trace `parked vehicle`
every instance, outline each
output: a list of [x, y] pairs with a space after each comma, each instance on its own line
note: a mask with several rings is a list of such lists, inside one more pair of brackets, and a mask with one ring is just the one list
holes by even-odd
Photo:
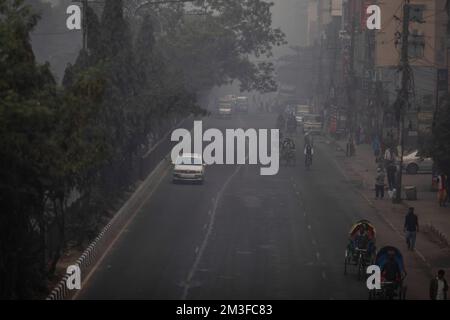
[[403, 167], [404, 171], [408, 174], [427, 173], [432, 173], [433, 169], [433, 160], [430, 158], [426, 158], [420, 155], [419, 151], [417, 150], [416, 150], [408, 154], [403, 157]]

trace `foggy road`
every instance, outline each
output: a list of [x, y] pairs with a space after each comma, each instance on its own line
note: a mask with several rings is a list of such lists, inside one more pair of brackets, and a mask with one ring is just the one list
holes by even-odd
[[[337, 300], [447, 300], [450, 269], [450, 40], [450, 0], [396, 0], [386, 1], [334, 0], [212, 0], [208, 1], [88, 0], [0, 0], [0, 210], [0, 300], [173, 300], [184, 307], [186, 301]], [[176, 314], [189, 316], [187, 309]], [[256, 312], [244, 309], [242, 315]]]
[[[378, 234], [377, 243], [378, 248], [388, 244], [401, 245], [401, 240], [358, 193], [338, 167], [336, 151], [322, 138], [316, 139], [316, 152], [312, 169], [308, 171], [303, 167], [302, 136], [297, 138], [297, 167], [281, 166], [277, 176], [259, 176], [259, 166], [212, 166], [207, 168], [205, 185], [172, 184], [170, 169], [156, 191], [148, 198], [137, 215], [102, 261], [94, 270], [76, 298], [81, 299], [345, 299], [367, 299], [368, 292], [364, 282], [358, 281], [355, 271], [344, 276], [344, 253], [351, 225], [360, 219], [368, 219], [376, 226]], [[224, 128], [272, 128], [275, 122], [274, 114], [237, 115], [231, 120], [210, 118], [203, 120], [208, 127]], [[413, 259], [413, 265], [407, 265], [409, 277], [415, 281], [409, 287], [408, 298], [423, 298], [426, 293], [427, 273], [421, 262]]]

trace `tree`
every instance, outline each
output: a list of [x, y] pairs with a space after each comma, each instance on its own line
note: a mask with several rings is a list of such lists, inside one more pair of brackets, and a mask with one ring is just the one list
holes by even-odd
[[[185, 12], [181, 4], [174, 4], [163, 9], [158, 9], [160, 30], [159, 44], [165, 57], [177, 66], [172, 67], [183, 71], [184, 81], [188, 90], [194, 93], [209, 91], [212, 87], [229, 83], [235, 80], [240, 80], [242, 90], [258, 90], [264, 92], [276, 90], [276, 84], [273, 80], [274, 65], [267, 61], [257, 61], [271, 56], [273, 47], [285, 43], [284, 34], [278, 29], [272, 27], [272, 16], [269, 8], [274, 4], [259, 0], [211, 0], [203, 1], [193, 1], [195, 11]], [[138, 6], [134, 0], [132, 7]]]
[[50, 202], [56, 203], [60, 197], [61, 184], [63, 168], [53, 134], [55, 127], [55, 113], [59, 104], [59, 100], [55, 82], [48, 65], [37, 66], [28, 35], [39, 19], [22, 0], [0, 0], [0, 89], [0, 203], [1, 207], [0, 224], [0, 297], [5, 299], [18, 298], [30, 298], [33, 293], [32, 289], [44, 290], [46, 270], [45, 243], [45, 233], [47, 225], [46, 208]]

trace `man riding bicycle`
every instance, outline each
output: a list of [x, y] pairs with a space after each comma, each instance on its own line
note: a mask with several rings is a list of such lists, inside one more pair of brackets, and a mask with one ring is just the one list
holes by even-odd
[[285, 138], [282, 142], [282, 149], [285, 150], [295, 150], [295, 143], [292, 139], [288, 138]]
[[368, 227], [367, 225], [362, 225], [357, 234], [354, 240], [354, 246], [357, 250], [358, 249], [366, 250], [367, 254], [367, 257], [371, 257], [375, 252], [374, 253], [375, 249], [374, 243], [370, 238], [369, 234]]

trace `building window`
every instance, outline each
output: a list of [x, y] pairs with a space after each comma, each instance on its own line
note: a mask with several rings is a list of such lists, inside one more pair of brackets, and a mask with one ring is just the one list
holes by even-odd
[[419, 33], [416, 29], [411, 32], [409, 43], [409, 56], [412, 58], [423, 58], [424, 56], [425, 44], [425, 39], [424, 35]]
[[423, 23], [424, 21], [424, 13], [426, 9], [426, 7], [425, 5], [421, 5], [413, 4], [411, 5], [410, 6], [410, 20], [416, 22]]

